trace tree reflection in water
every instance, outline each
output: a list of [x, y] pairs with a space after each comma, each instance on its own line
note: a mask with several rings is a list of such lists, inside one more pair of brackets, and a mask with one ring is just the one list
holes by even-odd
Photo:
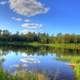
[[[1, 64], [4, 63], [5, 57], [6, 55], [10, 54], [11, 51], [16, 53], [16, 55], [20, 54], [25, 58], [21, 59], [22, 63], [23, 63], [25, 64], [19, 64], [11, 65], [10, 68], [12, 71], [11, 72], [15, 71], [14, 70], [13, 66], [14, 67], [16, 68], [16, 72], [18, 72], [17, 74], [21, 75], [19, 73], [21, 73], [25, 71], [27, 72], [28, 71], [26, 67], [28, 67], [28, 65], [26, 63], [23, 62], [27, 59], [24, 59], [28, 56], [32, 56], [31, 57], [35, 55], [40, 56], [44, 56], [50, 54], [48, 53], [52, 54], [53, 57], [53, 54], [56, 54], [57, 58], [55, 59], [59, 58], [63, 57], [61, 56], [67, 56], [65, 55], [70, 56], [76, 55], [76, 53], [80, 52], [79, 50], [75, 50], [65, 49], [59, 49], [48, 47], [49, 46], [42, 47], [38, 46], [40, 47], [30, 47], [32, 46], [24, 47], [20, 47], [6, 46], [0, 46], [0, 57], [2, 57], [2, 59], [0, 59], [0, 62]], [[51, 74], [53, 75], [47, 74], [46, 73], [49, 73], [48, 69], [47, 71], [46, 68], [40, 69], [39, 66], [37, 71], [37, 68], [35, 72], [38, 74], [39, 72], [39, 75], [43, 77], [44, 78], [44, 75], [42, 76], [43, 72], [45, 74], [47, 75], [49, 79], [47, 80], [53, 80], [53, 79], [58, 80], [62, 80], [60, 78], [62, 77], [58, 75], [64, 75], [58, 71], [58, 68], [57, 70], [52, 72], [51, 70]], [[27, 63], [29, 61], [32, 65], [33, 62], [36, 63], [33, 59], [29, 59], [28, 58]], [[28, 55], [24, 55], [21, 53], [24, 53]], [[63, 78], [67, 77], [66, 76], [65, 74]], [[50, 65], [45, 66], [47, 67]], [[59, 59], [57, 60], [61, 61]], [[40, 63], [39, 60], [38, 63]], [[45, 80], [46, 80], [48, 79], [44, 79]], [[54, 66], [56, 66], [55, 64]], [[44, 71], [46, 70], [46, 72]]]

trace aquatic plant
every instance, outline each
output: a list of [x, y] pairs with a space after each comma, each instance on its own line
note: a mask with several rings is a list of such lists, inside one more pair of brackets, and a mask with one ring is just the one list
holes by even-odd
[[[76, 80], [80, 80], [80, 56], [75, 55], [77, 56], [71, 56], [67, 55], [69, 56], [62, 56], [57, 59], [63, 61], [68, 62], [68, 66], [69, 64], [72, 68], [73, 67], [73, 69], [75, 74]], [[74, 68], [73, 65], [74, 64], [75, 67]]]
[[80, 61], [80, 56], [76, 55], [73, 56], [69, 55], [64, 55], [66, 56], [62, 56], [57, 59], [59, 60], [71, 63], [78, 64]]
[[74, 72], [75, 70], [76, 79], [79, 80], [80, 80], [80, 64], [79, 64], [75, 67]]
[[15, 73], [17, 74], [13, 75], [12, 75], [6, 72], [1, 68], [0, 69], [0, 80], [47, 80], [47, 77], [46, 79], [45, 75], [38, 73], [33, 73], [31, 72], [19, 71]]

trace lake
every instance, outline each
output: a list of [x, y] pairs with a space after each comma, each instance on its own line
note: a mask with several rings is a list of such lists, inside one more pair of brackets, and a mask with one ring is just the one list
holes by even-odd
[[16, 72], [21, 71], [29, 72], [34, 73], [34, 72], [42, 74], [46, 76], [48, 80], [73, 80], [74, 76], [74, 74], [73, 70], [70, 66], [66, 65], [70, 62], [65, 61], [61, 61], [59, 58], [64, 56], [67, 51], [67, 54], [70, 54], [68, 53], [72, 51], [70, 50], [64, 50], [60, 49], [62, 50], [58, 49], [58, 50], [46, 47], [45, 48], [43, 47], [34, 47], [36, 48], [30, 47], [23, 48], [19, 47], [21, 48], [17, 47], [16, 48], [14, 47], [0, 47], [0, 63], [4, 70], [9, 72], [9, 73], [14, 75]]

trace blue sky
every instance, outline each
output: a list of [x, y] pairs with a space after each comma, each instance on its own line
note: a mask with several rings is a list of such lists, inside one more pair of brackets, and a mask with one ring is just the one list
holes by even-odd
[[25, 33], [30, 32], [45, 32], [51, 34], [56, 34], [61, 32], [62, 33], [72, 33], [79, 34], [80, 30], [80, 0], [0, 0], [0, 29], [7, 29], [11, 32], [13, 32], [13, 33], [17, 31]]

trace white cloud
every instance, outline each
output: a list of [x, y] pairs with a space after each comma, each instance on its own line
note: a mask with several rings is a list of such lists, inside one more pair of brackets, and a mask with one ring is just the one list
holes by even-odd
[[28, 19], [19, 18], [21, 17], [11, 17], [12, 20], [17, 21], [29, 22], [31, 21], [31, 20], [27, 18]]
[[22, 21], [22, 18], [16, 17], [12, 17], [13, 20], [18, 21]]
[[8, 1], [0, 1], [0, 5], [5, 5], [7, 2]]
[[30, 29], [41, 29], [42, 28], [42, 24], [29, 23], [25, 23], [21, 25], [23, 28]]
[[43, 6], [43, 4], [36, 0], [9, 0], [10, 8], [15, 12], [21, 15], [30, 16], [34, 16], [39, 14], [48, 12], [49, 9], [47, 7]]
[[30, 22], [32, 20], [28, 19], [24, 19], [24, 22]]
[[[24, 29], [24, 31], [23, 29], [21, 33], [25, 34], [29, 32], [33, 32], [38, 33], [39, 29], [40, 31], [42, 27], [42, 24], [29, 23], [25, 23], [21, 25]], [[37, 32], [37, 30], [38, 30], [38, 31]]]
[[26, 34], [29, 32], [35, 32], [32, 30], [25, 29], [21, 31], [21, 33]]

